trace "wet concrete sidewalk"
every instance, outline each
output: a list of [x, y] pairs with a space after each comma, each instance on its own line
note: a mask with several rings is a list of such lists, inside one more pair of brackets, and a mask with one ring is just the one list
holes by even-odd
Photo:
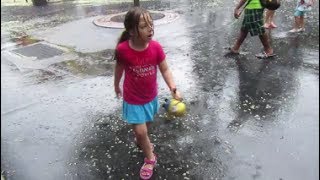
[[[158, 1], [141, 3], [151, 10], [164, 10], [178, 13], [180, 17], [174, 22], [157, 26], [155, 30], [155, 39], [161, 43], [167, 55], [167, 60], [188, 107], [188, 116], [168, 122], [162, 108], [152, 128], [151, 138], [155, 145], [155, 150], [159, 157], [159, 165], [156, 169], [153, 179], [215, 179], [297, 180], [306, 179], [311, 180], [319, 178], [319, 109], [319, 17], [318, 3], [306, 18], [306, 32], [297, 34], [288, 34], [293, 20], [292, 12], [294, 2], [284, 2], [275, 19], [279, 27], [270, 32], [271, 38], [277, 57], [268, 61], [256, 59], [253, 54], [262, 51], [258, 38], [248, 37], [243, 45], [242, 54], [236, 57], [226, 57], [224, 47], [231, 45], [238, 33], [242, 21], [233, 20], [233, 2], [217, 1], [189, 1]], [[55, 179], [138, 179], [138, 174], [143, 158], [142, 152], [134, 145], [132, 131], [121, 119], [121, 101], [115, 98], [113, 90], [113, 63], [111, 59], [115, 43], [122, 29], [108, 29], [95, 26], [92, 22], [99, 15], [124, 11], [129, 4], [107, 6], [80, 5], [75, 8], [70, 5], [49, 7], [44, 10], [39, 9], [34, 16], [20, 17], [24, 20], [10, 19], [10, 11], [2, 11], [2, 25], [7, 31], [1, 33], [2, 39], [2, 47], [1, 76], [2, 91], [1, 112], [1, 166], [7, 179], [32, 180]], [[47, 58], [41, 49], [34, 54], [40, 58], [16, 56], [11, 51], [22, 46], [10, 45], [11, 30], [19, 26], [28, 35], [44, 44], [62, 51], [59, 55]], [[170, 95], [161, 77], [159, 75], [159, 98], [161, 102]], [[44, 19], [40, 15], [48, 13]], [[62, 11], [71, 13], [62, 15]]]

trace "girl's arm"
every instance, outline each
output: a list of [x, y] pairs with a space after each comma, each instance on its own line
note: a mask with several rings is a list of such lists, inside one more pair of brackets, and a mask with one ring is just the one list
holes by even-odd
[[171, 94], [174, 99], [181, 100], [182, 98], [180, 93], [177, 89], [175, 83], [174, 83], [172, 74], [167, 64], [166, 60], [164, 60], [159, 64], [159, 68], [162, 75], [165, 81], [171, 92]]
[[114, 80], [114, 88], [116, 95], [118, 98], [122, 96], [121, 90], [119, 86], [120, 82], [124, 69], [123, 65], [118, 61], [117, 60], [115, 65]]

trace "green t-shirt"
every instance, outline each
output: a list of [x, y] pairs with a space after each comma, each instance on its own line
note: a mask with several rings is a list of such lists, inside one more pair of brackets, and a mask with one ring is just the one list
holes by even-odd
[[[262, 9], [263, 7], [261, 5], [260, 0], [251, 0], [249, 4], [247, 5], [245, 9]], [[250, 0], [246, 0], [248, 1]]]

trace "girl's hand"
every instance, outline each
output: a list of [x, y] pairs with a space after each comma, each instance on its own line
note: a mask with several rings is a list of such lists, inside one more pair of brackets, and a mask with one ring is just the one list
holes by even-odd
[[117, 97], [118, 98], [122, 97], [122, 93], [120, 87], [115, 87], [116, 98]]
[[181, 93], [175, 88], [172, 90], [171, 89], [171, 94], [174, 99], [181, 101], [182, 99]]

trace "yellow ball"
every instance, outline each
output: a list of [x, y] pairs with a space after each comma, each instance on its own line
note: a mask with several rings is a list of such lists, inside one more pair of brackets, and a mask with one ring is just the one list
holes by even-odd
[[168, 112], [171, 115], [177, 116], [181, 116], [185, 115], [186, 111], [186, 107], [185, 103], [182, 102], [178, 100], [174, 99], [172, 99], [169, 105]]

